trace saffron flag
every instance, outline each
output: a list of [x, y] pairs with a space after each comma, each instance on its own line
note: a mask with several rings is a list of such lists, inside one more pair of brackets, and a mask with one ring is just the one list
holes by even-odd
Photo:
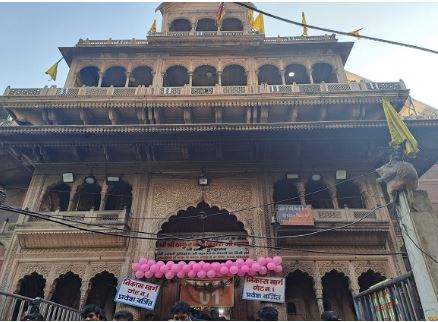
[[251, 9], [250, 8], [247, 12], [247, 18], [248, 22], [252, 29], [252, 27], [254, 21], [253, 14], [253, 10]]
[[404, 143], [404, 153], [408, 156], [413, 158], [419, 152], [418, 143], [401, 118], [389, 101], [385, 99], [382, 99], [383, 107], [389, 130], [391, 138], [390, 145], [393, 147], [397, 147]]
[[56, 81], [57, 74], [57, 70], [59, 62], [64, 58], [62, 58], [59, 60], [46, 71], [45, 74], [48, 74], [51, 78], [52, 80]]
[[215, 19], [217, 27], [218, 26], [221, 24], [225, 13], [224, 2], [220, 2], [220, 3], [217, 10]]
[[304, 36], [308, 36], [308, 31], [307, 24], [304, 12], [302, 12], [302, 19], [303, 29], [303, 33], [302, 35]]
[[360, 38], [360, 34], [359, 32], [364, 28], [359, 28], [361, 29], [358, 29], [349, 33], [349, 34], [358, 38]]
[[154, 19], [153, 23], [150, 29], [149, 34], [155, 33], [157, 32], [156, 23], [156, 19]]
[[254, 30], [259, 31], [262, 33], [266, 32], [265, 31], [264, 25], [264, 21], [263, 14], [260, 13], [254, 21], [252, 26]]

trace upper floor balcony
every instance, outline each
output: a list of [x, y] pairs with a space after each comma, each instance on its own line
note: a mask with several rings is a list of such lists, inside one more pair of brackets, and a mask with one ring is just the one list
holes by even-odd
[[[127, 239], [116, 235], [126, 235], [130, 228], [130, 214], [126, 208], [122, 210], [109, 210], [95, 211], [93, 207], [90, 211], [61, 211], [58, 209], [53, 212], [43, 212], [41, 217], [47, 216], [47, 219], [42, 218], [30, 217], [24, 222], [15, 226], [15, 230], [22, 248], [90, 248], [107, 247], [124, 248], [127, 244]], [[56, 221], [80, 228], [78, 229], [53, 222]]]

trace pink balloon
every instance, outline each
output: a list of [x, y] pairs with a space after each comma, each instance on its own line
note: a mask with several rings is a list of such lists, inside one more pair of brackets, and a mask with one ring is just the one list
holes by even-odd
[[266, 267], [262, 266], [259, 271], [259, 274], [262, 275], [266, 275], [268, 270], [267, 269]]
[[148, 272], [145, 272], [144, 277], [148, 279], [153, 277], [154, 275], [154, 273], [150, 271], [146, 271]]
[[133, 271], [135, 271], [139, 270], [139, 269], [141, 265], [142, 264], [137, 263], [133, 263], [132, 266], [131, 265]]
[[225, 265], [229, 268], [235, 264], [230, 260], [227, 260], [225, 263]]
[[156, 264], [160, 266], [162, 266], [166, 264], [162, 261], [158, 261]]
[[144, 272], [149, 270], [150, 268], [151, 267], [147, 264], [142, 264], [140, 267], [141, 270], [144, 271]]
[[147, 263], [147, 259], [143, 257], [139, 259], [139, 263], [142, 264]]
[[244, 273], [245, 273], [249, 272], [250, 268], [246, 265], [244, 265], [239, 269]]
[[274, 270], [277, 274], [278, 273], [282, 272], [283, 269], [281, 265], [277, 265]]
[[157, 264], [153, 264], [153, 266], [152, 264], [149, 270], [154, 273], [158, 271], [159, 270], [159, 266]]
[[166, 264], [166, 266], [170, 266], [170, 267], [174, 265], [175, 263], [172, 261], [168, 261]]
[[223, 265], [220, 269], [220, 274], [222, 274], [224, 276], [228, 274], [229, 272], [229, 271], [228, 267], [224, 266]]
[[151, 265], [156, 264], [156, 261], [154, 260], [149, 260], [148, 259], [147, 264], [151, 266]]
[[248, 275], [253, 276], [254, 276], [258, 273], [257, 272], [251, 269], [250, 270], [248, 273]]
[[279, 256], [275, 256], [274, 258], [273, 256], [273, 261], [276, 265], [280, 265], [282, 262], [282, 258]]
[[186, 273], [187, 273], [192, 269], [192, 265], [190, 264], [186, 264], [182, 266], [182, 271]]
[[176, 275], [177, 275], [178, 278], [184, 278], [185, 276], [185, 272], [181, 270], [179, 271], [178, 271]]
[[276, 266], [275, 263], [271, 262], [270, 261], [267, 265], [267, 268], [270, 270], [274, 270]]
[[165, 275], [166, 279], [167, 279], [169, 280], [174, 278], [175, 277], [175, 273], [171, 272], [173, 271], [168, 271], [168, 273], [167, 271]]
[[165, 273], [168, 271], [169, 271], [169, 267], [165, 265], [162, 265], [159, 269], [160, 272]]
[[135, 277], [140, 279], [141, 278], [145, 277], [144, 276], [144, 272], [139, 270], [135, 272]]
[[196, 263], [192, 265], [192, 269], [196, 272], [199, 272], [202, 268], [201, 264], [197, 263]]
[[245, 275], [245, 273], [243, 271], [239, 270], [237, 274], [240, 278], [241, 277]]
[[202, 269], [206, 271], [207, 273], [211, 268], [211, 264], [209, 263], [206, 263], [202, 264]]
[[265, 258], [264, 257], [260, 257], [257, 259], [257, 263], [262, 266], [265, 266], [267, 263]]
[[187, 275], [189, 278], [193, 278], [196, 277], [197, 274], [196, 273], [194, 270], [190, 270], [192, 271], [189, 271]]
[[216, 272], [214, 270], [210, 270], [207, 272], [207, 276], [210, 278], [212, 278], [216, 277]]
[[205, 278], [206, 276], [206, 272], [203, 270], [202, 270], [198, 272], [197, 275], [198, 278]]
[[232, 266], [229, 268], [229, 272], [233, 274], [233, 275], [237, 274], [239, 270], [237, 266]]
[[187, 264], [192, 265], [196, 263], [197, 262], [193, 261], [191, 261]]
[[156, 278], [160, 278], [163, 277], [164, 274], [162, 272], [158, 271], [154, 273], [154, 275]]
[[253, 259], [249, 258], [247, 260], [246, 258], [246, 263], [250, 268], [251, 266], [255, 261]]
[[187, 264], [186, 263], [185, 261], [184, 261], [179, 261], [177, 264], [182, 267]]
[[261, 267], [260, 264], [259, 264], [256, 262], [251, 265], [251, 270], [256, 271], [254, 272], [258, 272], [259, 271]]
[[245, 263], [243, 259], [240, 258], [236, 260], [236, 263], [238, 267], [240, 267]]
[[170, 272], [177, 273], [180, 271], [180, 266], [176, 264], [175, 264], [173, 265], [172, 265], [170, 270], [172, 271]]

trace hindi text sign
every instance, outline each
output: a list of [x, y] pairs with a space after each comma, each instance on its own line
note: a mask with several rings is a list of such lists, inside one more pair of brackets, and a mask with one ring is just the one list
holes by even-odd
[[285, 303], [285, 279], [283, 278], [246, 276], [244, 285], [243, 294], [243, 299], [248, 300], [254, 300], [259, 301], [270, 302]]
[[115, 302], [138, 307], [150, 310], [154, 309], [157, 298], [159, 291], [160, 286], [158, 285], [142, 281], [130, 278], [124, 278], [121, 282], [115, 297]]
[[277, 205], [277, 220], [280, 225], [305, 226], [314, 226], [314, 219], [311, 207], [310, 206], [296, 205]]

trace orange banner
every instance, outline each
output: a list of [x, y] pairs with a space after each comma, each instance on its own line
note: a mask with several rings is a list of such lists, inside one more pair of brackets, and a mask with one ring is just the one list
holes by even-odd
[[181, 281], [180, 300], [185, 302], [194, 307], [232, 307], [234, 304], [234, 282], [233, 278], [214, 278], [210, 279], [184, 279]]

